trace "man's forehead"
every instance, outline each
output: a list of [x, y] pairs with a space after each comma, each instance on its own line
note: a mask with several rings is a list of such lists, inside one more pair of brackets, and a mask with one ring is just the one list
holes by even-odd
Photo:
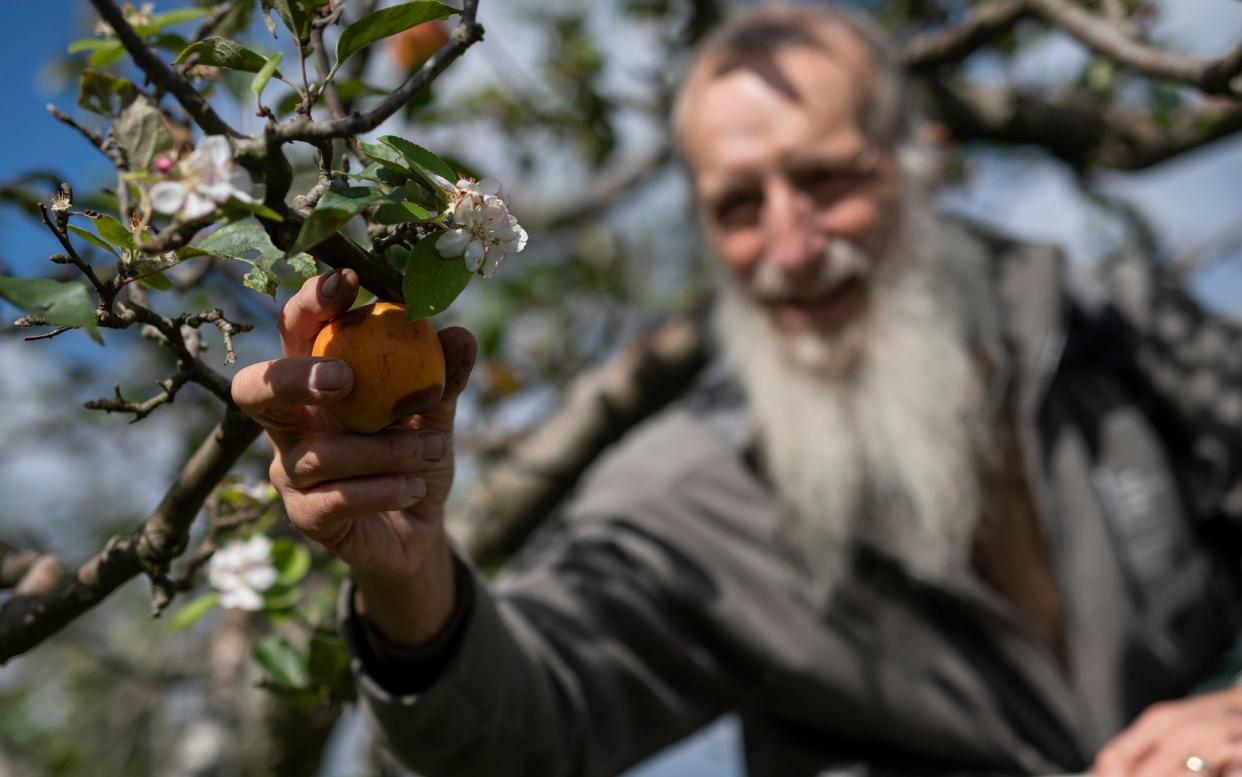
[[733, 66], [690, 87], [696, 91], [687, 95], [687, 116], [682, 128], [684, 144], [693, 166], [742, 165], [775, 156], [788, 156], [809, 145], [840, 145], [839, 154], [856, 152], [862, 85], [869, 81], [867, 75], [858, 71], [857, 61], [844, 61], [833, 53], [806, 46], [787, 47], [766, 57], [764, 67]]

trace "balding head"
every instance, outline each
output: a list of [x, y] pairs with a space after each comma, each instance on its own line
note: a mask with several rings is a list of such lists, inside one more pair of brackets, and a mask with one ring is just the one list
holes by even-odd
[[905, 80], [900, 61], [885, 33], [865, 18], [845, 9], [822, 5], [812, 7], [791, 5], [766, 7], [743, 14], [718, 29], [699, 46], [677, 98], [673, 118], [675, 135], [687, 161], [693, 164], [693, 147], [686, 142], [694, 127], [701, 99], [710, 83], [746, 70], [795, 103], [813, 97], [802, 93], [781, 65], [780, 53], [799, 48], [816, 51], [848, 73], [853, 83], [852, 118], [863, 133], [876, 145], [894, 149], [908, 136], [912, 124], [905, 94]]

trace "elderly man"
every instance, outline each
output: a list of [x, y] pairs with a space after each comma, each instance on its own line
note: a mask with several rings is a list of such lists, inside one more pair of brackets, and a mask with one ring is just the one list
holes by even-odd
[[1121, 297], [1085, 301], [1069, 296], [1056, 252], [977, 234], [932, 216], [928, 156], [906, 103], [899, 63], [872, 27], [840, 11], [768, 7], [725, 26], [699, 50], [677, 105], [676, 128], [721, 282], [716, 326], [722, 357], [684, 401], [634, 432], [598, 465], [565, 511], [557, 532], [489, 587], [454, 555], [441, 521], [453, 471], [451, 437], [456, 399], [474, 360], [474, 341], [460, 328], [442, 332], [452, 378], [442, 405], [403, 428], [368, 436], [341, 433], [320, 409], [350, 390], [350, 373], [343, 363], [306, 356], [318, 327], [350, 305], [357, 277], [345, 271], [310, 281], [286, 306], [281, 321], [287, 358], [247, 368], [234, 381], [235, 400], [268, 428], [276, 452], [271, 472], [295, 525], [348, 562], [353, 578], [344, 621], [363, 699], [395, 754], [425, 775], [613, 775], [732, 710], [742, 717], [748, 773], [757, 776], [1035, 774], [1094, 768], [1098, 777], [1242, 770], [1242, 690], [1175, 701], [1208, 675], [1236, 633], [1242, 608], [1223, 519], [1237, 509], [1235, 446], [1242, 409], [1234, 365], [1220, 374], [1195, 366], [1238, 351], [1234, 330], [1205, 317], [1177, 288], [1123, 263], [1116, 268]]

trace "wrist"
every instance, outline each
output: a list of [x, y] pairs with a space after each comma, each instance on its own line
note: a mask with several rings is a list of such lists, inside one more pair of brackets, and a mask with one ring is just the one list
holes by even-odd
[[452, 614], [457, 595], [452, 552], [444, 535], [429, 552], [420, 566], [405, 576], [396, 577], [356, 572], [351, 573], [355, 583], [354, 608], [359, 617], [363, 618], [387, 640], [397, 645], [417, 646], [429, 641], [439, 633]]

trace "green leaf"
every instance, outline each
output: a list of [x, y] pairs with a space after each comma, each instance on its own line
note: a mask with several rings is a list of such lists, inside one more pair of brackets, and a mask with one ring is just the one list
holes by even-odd
[[306, 576], [310, 569], [311, 563], [311, 555], [307, 547], [302, 543], [287, 537], [275, 539], [272, 546], [272, 561], [278, 573], [277, 584], [289, 586], [296, 585]]
[[213, 592], [199, 596], [183, 605], [173, 617], [166, 623], [166, 630], [170, 633], [182, 630], [200, 619], [213, 609], [218, 603], [218, 594]]
[[295, 606], [301, 597], [302, 591], [300, 587], [277, 583], [262, 593], [264, 611], [270, 612], [287, 610]]
[[83, 70], [79, 80], [78, 105], [87, 110], [109, 117], [115, 116], [135, 99], [140, 93], [137, 86], [129, 80], [88, 67]]
[[424, 222], [431, 221], [437, 218], [438, 214], [415, 203], [406, 201], [387, 203], [377, 209], [375, 219], [377, 223], [388, 225], [416, 222]]
[[136, 33], [141, 36], [149, 36], [161, 31], [167, 27], [204, 17], [211, 11], [206, 8], [182, 8], [155, 14], [153, 14], [149, 23], [134, 28]]
[[260, 72], [268, 62], [266, 58], [234, 41], [218, 36], [214, 36], [194, 42], [183, 50], [174, 61], [174, 64], [181, 64], [193, 54], [198, 54], [198, 63], [254, 73]]
[[141, 275], [136, 278], [137, 282], [144, 287], [152, 290], [161, 291], [171, 291], [174, 287], [172, 282], [158, 270]]
[[350, 178], [375, 182], [390, 187], [398, 187], [410, 180], [410, 176], [384, 166], [378, 162], [371, 162], [362, 169], [355, 173], [341, 173]]
[[433, 316], [444, 311], [466, 287], [473, 275], [466, 267], [463, 258], [444, 258], [440, 256], [434, 245], [440, 233], [432, 233], [416, 244], [407, 261], [403, 286], [403, 294], [407, 308], [407, 318], [411, 320]]
[[336, 634], [317, 631], [312, 635], [309, 646], [308, 669], [311, 682], [316, 685], [325, 687], [340, 695], [347, 695], [350, 684], [350, 658], [341, 637]]
[[118, 252], [110, 245], [95, 235], [75, 225], [68, 225], [68, 230], [72, 232], [88, 242], [113, 254], [116, 258], [120, 259]]
[[220, 228], [205, 237], [197, 246], [199, 250], [216, 257], [243, 261], [253, 266], [242, 278], [245, 286], [274, 297], [278, 286], [278, 279], [273, 271], [274, 263], [285, 255], [272, 244], [266, 232], [256, 223], [233, 223]]
[[141, 96], [124, 109], [114, 123], [114, 135], [126, 153], [131, 169], [138, 171], [149, 170], [157, 157], [170, 150], [174, 144], [174, 138], [156, 105], [144, 96]]
[[255, 268], [243, 275], [243, 285], [252, 289], [268, 295], [274, 299], [278, 288], [278, 279], [274, 273], [269, 270], [256, 265]]
[[232, 222], [246, 217], [246, 214], [252, 214], [276, 222], [284, 222], [284, 217], [279, 213], [258, 201], [245, 201], [234, 198], [230, 198], [221, 208]]
[[310, 24], [315, 8], [324, 4], [328, 0], [261, 0], [264, 21], [272, 35], [276, 36], [275, 26], [270, 19], [270, 14], [272, 10], [276, 12], [297, 41], [303, 45], [309, 40]]
[[318, 267], [315, 259], [308, 254], [304, 253], [300, 253], [291, 257], [287, 260], [290, 267], [304, 277], [309, 279], [318, 273]]
[[452, 183], [457, 180], [457, 174], [449, 164], [430, 151], [418, 145], [397, 136], [388, 135], [380, 137], [380, 141], [398, 151], [411, 168], [430, 171]]
[[102, 345], [103, 341], [99, 333], [93, 305], [85, 285], [79, 282], [62, 283], [46, 278], [26, 278], [0, 277], [0, 297], [29, 313], [41, 316], [53, 324], [85, 329], [92, 339]]
[[104, 48], [111, 48], [118, 42], [114, 39], [92, 38], [75, 40], [69, 43], [67, 51], [71, 54], [83, 51], [95, 51]]
[[179, 54], [189, 45], [189, 41], [185, 38], [174, 33], [166, 33], [157, 36], [151, 40], [152, 45], [170, 52], [174, 54]]
[[460, 11], [435, 0], [412, 0], [370, 14], [347, 27], [338, 38], [336, 52], [337, 65], [344, 61], [348, 56], [371, 43], [427, 21], [445, 18]]
[[95, 229], [103, 239], [114, 245], [129, 249], [134, 247], [133, 235], [130, 230], [125, 227], [115, 218], [106, 214], [102, 214], [92, 222]]
[[408, 177], [422, 176], [413, 169], [401, 154], [391, 147], [381, 143], [371, 143], [359, 140], [359, 146], [375, 163]]
[[196, 247], [201, 251], [220, 258], [248, 259], [256, 255], [261, 257], [280, 258], [283, 253], [273, 245], [265, 230], [256, 223], [235, 223], [220, 228], [212, 232], [202, 239]]
[[255, 644], [253, 653], [256, 660], [273, 680], [283, 686], [298, 688], [304, 688], [308, 680], [307, 665], [307, 657], [290, 644], [286, 639], [277, 635], [270, 635]]
[[349, 187], [341, 190], [330, 190], [321, 197], [314, 210], [303, 224], [296, 239], [289, 250], [290, 255], [302, 252], [316, 245], [339, 231], [344, 224], [364, 207], [384, 201], [384, 194], [375, 189], [367, 187]]
[[284, 53], [278, 52], [270, 57], [255, 77], [251, 85], [251, 90], [257, 99], [261, 97], [263, 91], [274, 74], [283, 56]]
[[90, 57], [88, 58], [88, 62], [91, 66], [99, 68], [106, 67], [118, 61], [124, 57], [126, 52], [120, 41], [115, 40], [107, 42], [112, 45], [100, 47], [94, 50]]

